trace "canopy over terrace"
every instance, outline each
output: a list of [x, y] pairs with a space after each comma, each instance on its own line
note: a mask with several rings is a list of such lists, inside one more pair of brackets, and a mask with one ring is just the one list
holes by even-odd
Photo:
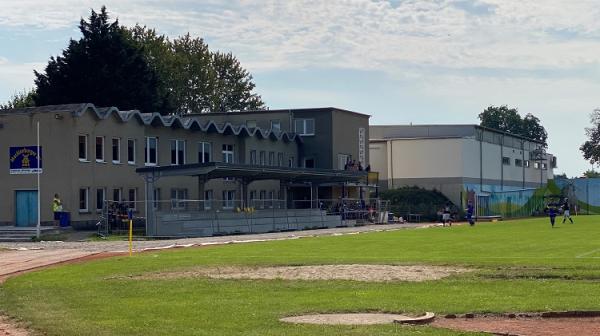
[[147, 223], [148, 228], [153, 227], [154, 207], [149, 205], [155, 201], [154, 196], [155, 182], [162, 177], [188, 176], [198, 178], [198, 195], [204, 195], [204, 184], [211, 179], [233, 178], [239, 181], [239, 189], [243, 206], [248, 205], [248, 184], [254, 181], [265, 180], [279, 180], [282, 199], [287, 204], [288, 199], [287, 186], [303, 184], [311, 187], [311, 195], [317, 195], [319, 186], [343, 185], [350, 183], [356, 185], [366, 185], [368, 173], [364, 171], [352, 171], [321, 169], [293, 168], [238, 164], [214, 162], [209, 163], [200, 163], [169, 166], [145, 167], [136, 169], [137, 173], [144, 177], [146, 191], [145, 204]]

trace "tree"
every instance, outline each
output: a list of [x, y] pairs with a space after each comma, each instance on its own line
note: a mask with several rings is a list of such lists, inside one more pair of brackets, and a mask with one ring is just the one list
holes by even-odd
[[63, 52], [61, 56], [51, 57], [44, 73], [34, 72], [37, 95], [35, 99], [36, 105], [75, 103], [89, 102], [99, 106], [118, 106], [121, 110], [137, 109], [147, 112], [160, 111], [164, 113], [170, 112], [168, 102], [159, 90], [159, 79], [155, 71], [149, 67], [143, 52], [128, 36], [117, 20], [110, 22], [106, 7], [102, 6], [100, 13], [92, 11], [88, 21], [81, 19], [79, 28], [83, 36], [79, 41], [71, 40], [68, 47]]
[[600, 109], [595, 109], [590, 116], [590, 120], [593, 126], [586, 128], [586, 133], [588, 140], [580, 148], [583, 154], [584, 158], [593, 164], [600, 163]]
[[223, 53], [217, 52], [212, 54], [212, 64], [216, 77], [212, 97], [212, 111], [249, 110], [264, 109], [265, 105], [260, 96], [252, 93], [255, 85], [252, 81], [252, 77], [247, 70], [242, 67], [239, 61], [230, 53]]
[[554, 174], [554, 179], [568, 179], [568, 178], [567, 174], [563, 172], [563, 173], [558, 174]]
[[541, 142], [547, 147], [547, 133], [545, 129], [538, 118], [531, 114], [528, 114], [522, 119], [516, 108], [509, 108], [505, 105], [497, 107], [495, 106], [490, 106], [487, 108], [478, 116], [481, 122], [480, 125], [486, 127], [521, 136]]
[[600, 172], [599, 172], [595, 170], [591, 169], [592, 170], [588, 170], [583, 173], [583, 176], [587, 178], [599, 178], [600, 176]]
[[35, 106], [35, 98], [36, 92], [32, 89], [30, 90], [25, 90], [16, 93], [11, 97], [9, 101], [4, 104], [0, 104], [0, 109], [7, 109], [20, 108], [31, 107]]

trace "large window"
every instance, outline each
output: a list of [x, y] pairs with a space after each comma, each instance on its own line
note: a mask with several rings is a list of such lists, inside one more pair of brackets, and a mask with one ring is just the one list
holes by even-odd
[[502, 157], [502, 164], [505, 165], [510, 165], [510, 161], [511, 161], [509, 157]]
[[180, 165], [185, 164], [185, 140], [172, 140], [170, 141], [171, 147], [171, 165]]
[[183, 209], [185, 208], [185, 204], [184, 200], [187, 200], [188, 191], [185, 189], [175, 188], [177, 189], [171, 189], [171, 208], [174, 209]]
[[223, 200], [223, 208], [226, 209], [233, 209], [235, 206], [235, 191], [233, 190], [226, 190], [222, 192]]
[[304, 161], [304, 168], [315, 168], [315, 160], [312, 158], [306, 158]]
[[133, 209], [137, 209], [137, 205], [136, 207], [137, 201], [137, 189], [135, 188], [131, 188], [128, 190], [129, 208]]
[[295, 119], [294, 122], [295, 128], [295, 132], [303, 136], [311, 136], [315, 134], [315, 123], [314, 119]]
[[95, 154], [96, 162], [104, 162], [104, 137], [100, 136], [96, 136], [95, 152], [96, 150]]
[[79, 191], [79, 212], [87, 212], [89, 211], [88, 202], [88, 193], [89, 189], [87, 188], [80, 188]]
[[279, 154], [278, 152], [277, 162], [277, 166], [282, 167], [284, 166], [284, 154], [280, 152]]
[[288, 159], [288, 167], [293, 168], [296, 166], [295, 158], [292, 156], [291, 155]]
[[134, 139], [128, 139], [127, 142], [127, 160], [129, 164], [135, 164], [136, 148], [136, 140]]
[[277, 132], [280, 132], [281, 130], [281, 124], [280, 120], [272, 120], [270, 121], [271, 131]]
[[345, 170], [350, 159], [351, 158], [350, 155], [346, 154], [338, 154], [338, 169], [341, 170]]
[[269, 166], [275, 166], [275, 152], [271, 152], [273, 151], [269, 152], [269, 162], [268, 160]]
[[97, 188], [96, 191], [96, 210], [98, 211], [102, 211], [104, 207], [104, 203], [106, 199], [106, 192], [104, 188]]
[[112, 191], [112, 200], [115, 202], [121, 202], [122, 200], [122, 189], [120, 188], [114, 188]]
[[154, 209], [161, 209], [161, 190], [160, 188], [156, 188], [153, 190], [154, 196], [154, 206], [153, 204]]
[[204, 208], [205, 210], [209, 210], [212, 209], [213, 195], [213, 190], [206, 190], [204, 193]]
[[87, 150], [88, 144], [88, 136], [86, 135], [79, 135], [78, 138], [78, 155], [79, 161], [87, 161], [88, 159], [88, 154]]
[[227, 144], [223, 144], [222, 146], [222, 150], [223, 162], [228, 163], [234, 163], [234, 154], [233, 145]]
[[120, 157], [120, 146], [121, 142], [120, 138], [112, 138], [112, 162], [115, 163], [119, 163], [121, 162]]
[[157, 154], [158, 146], [158, 139], [155, 137], [146, 137], [145, 152], [145, 165], [149, 166], [153, 166], [158, 164], [158, 152]]
[[249, 163], [252, 165], [256, 165], [257, 163], [257, 151], [255, 150], [251, 150], [250, 153], [250, 158]]
[[515, 166], [519, 167], [523, 167], [523, 161], [520, 159], [515, 159]]
[[259, 164], [263, 166], [266, 165], [266, 151], [260, 151], [259, 156], [260, 156], [259, 159]]
[[211, 154], [211, 144], [207, 142], [199, 142], [198, 145], [198, 162], [201, 163], [207, 163], [212, 161]]

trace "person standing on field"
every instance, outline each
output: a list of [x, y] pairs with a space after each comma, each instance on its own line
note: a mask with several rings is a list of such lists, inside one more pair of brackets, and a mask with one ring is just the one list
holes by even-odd
[[571, 217], [570, 212], [570, 207], [568, 199], [566, 198], [562, 206], [563, 210], [563, 222], [561, 223], [565, 223], [568, 218], [572, 225], [574, 223]]
[[550, 220], [551, 226], [554, 227], [556, 215], [557, 215], [557, 208], [553, 205], [555, 204], [549, 204], [547, 208], [547, 210]]
[[62, 201], [60, 199], [58, 194], [55, 194], [53, 200], [52, 205], [52, 209], [54, 216], [54, 220], [59, 221], [61, 217], [61, 214], [63, 211]]
[[470, 200], [469, 200], [467, 205], [466, 214], [466, 218], [468, 222], [471, 226], [474, 226], [475, 223], [473, 219], [474, 209], [473, 202]]

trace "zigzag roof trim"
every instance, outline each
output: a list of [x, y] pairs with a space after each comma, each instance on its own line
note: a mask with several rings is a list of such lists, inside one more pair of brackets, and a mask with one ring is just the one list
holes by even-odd
[[292, 142], [290, 141], [302, 142], [302, 138], [295, 133], [282, 132], [278, 132], [270, 130], [265, 130], [258, 128], [249, 128], [245, 125], [234, 125], [228, 122], [220, 125], [211, 120], [202, 125], [195, 117], [177, 116], [171, 115], [167, 116], [163, 116], [158, 113], [142, 113], [137, 110], [121, 111], [117, 107], [98, 108], [91, 104], [80, 104], [76, 105], [68, 105], [73, 107], [72, 114], [78, 117], [87, 112], [94, 113], [98, 119], [104, 120], [113, 116], [122, 122], [128, 122], [133, 118], [145, 126], [157, 126], [177, 128], [193, 131], [198, 131], [211, 133], [241, 135], [277, 141]]

